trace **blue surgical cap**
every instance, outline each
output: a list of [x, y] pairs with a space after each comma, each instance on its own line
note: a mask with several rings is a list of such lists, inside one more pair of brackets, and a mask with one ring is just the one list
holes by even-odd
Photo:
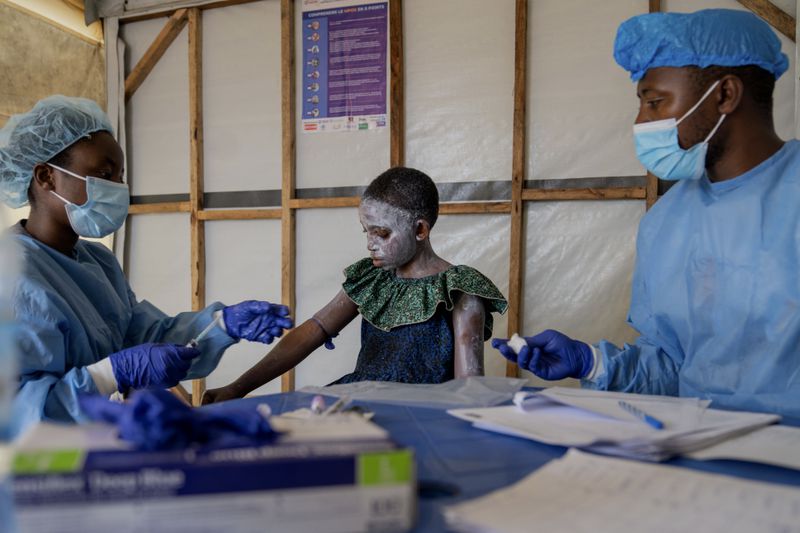
[[788, 57], [781, 52], [781, 42], [767, 24], [755, 15], [747, 11], [723, 9], [708, 9], [690, 13], [654, 13], [635, 16], [622, 23], [618, 29], [614, 47], [614, 57], [618, 64], [631, 73], [631, 78], [635, 81], [641, 79], [649, 68], [696, 66], [702, 68], [713, 66], [733, 67], [755, 65], [773, 74], [777, 80], [788, 68]]
[[82, 138], [94, 132], [107, 131], [113, 134], [113, 129], [107, 116], [95, 102], [89, 99], [54, 95], [41, 100], [27, 113], [12, 116], [0, 132], [0, 201], [13, 208], [22, 207], [28, 203], [27, 193], [35, 164], [47, 161]]

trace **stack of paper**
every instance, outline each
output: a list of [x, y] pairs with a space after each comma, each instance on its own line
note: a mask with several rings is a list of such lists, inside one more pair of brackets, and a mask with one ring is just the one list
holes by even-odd
[[463, 532], [524, 533], [535, 531], [562, 531], [594, 533], [630, 531], [666, 532], [691, 531], [735, 533], [797, 531], [800, 523], [800, 489], [742, 480], [726, 476], [696, 472], [676, 467], [647, 464], [587, 454], [571, 449], [563, 458], [552, 461], [515, 485], [480, 498], [449, 507], [444, 512], [450, 528]]
[[[471, 422], [478, 428], [531, 439], [549, 444], [583, 448], [607, 454], [656, 461], [664, 460], [673, 456], [698, 450], [773, 423], [780, 419], [779, 415], [727, 411], [708, 409], [708, 401], [691, 398], [643, 395], [563, 388], [552, 388], [536, 393], [528, 393], [528, 397], [518, 405], [472, 409], [459, 409], [447, 411], [452, 415]], [[663, 423], [664, 429], [655, 429], [621, 407], [620, 399]]]
[[755, 462], [790, 468], [800, 470], [800, 428], [778, 425], [762, 428], [752, 432], [688, 454], [689, 458], [701, 460], [726, 459]]

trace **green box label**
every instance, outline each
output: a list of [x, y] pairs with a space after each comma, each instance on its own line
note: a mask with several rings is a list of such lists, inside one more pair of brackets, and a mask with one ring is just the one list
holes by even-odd
[[36, 474], [65, 473], [78, 471], [81, 468], [84, 456], [82, 451], [78, 450], [44, 450], [42, 451], [20, 452], [15, 455], [13, 463], [13, 472], [16, 474]]
[[359, 485], [367, 486], [374, 485], [387, 485], [408, 483], [412, 478], [413, 458], [410, 450], [400, 450], [398, 451], [380, 452], [361, 454], [358, 459], [357, 467], [358, 471], [357, 475]]

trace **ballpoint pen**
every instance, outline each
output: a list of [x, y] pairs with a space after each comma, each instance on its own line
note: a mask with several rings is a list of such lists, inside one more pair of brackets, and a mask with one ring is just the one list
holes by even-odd
[[642, 410], [629, 403], [619, 399], [619, 406], [629, 413], [633, 415], [640, 420], [646, 423], [652, 427], [659, 430], [664, 428], [664, 423], [656, 418], [646, 413]]

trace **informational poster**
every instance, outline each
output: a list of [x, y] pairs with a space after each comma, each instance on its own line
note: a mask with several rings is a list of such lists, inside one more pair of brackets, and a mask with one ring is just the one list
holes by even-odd
[[387, 59], [388, 37], [388, 2], [325, 0], [305, 0], [303, 5], [302, 58], [302, 117], [303, 131], [309, 133], [376, 129], [387, 126]]

